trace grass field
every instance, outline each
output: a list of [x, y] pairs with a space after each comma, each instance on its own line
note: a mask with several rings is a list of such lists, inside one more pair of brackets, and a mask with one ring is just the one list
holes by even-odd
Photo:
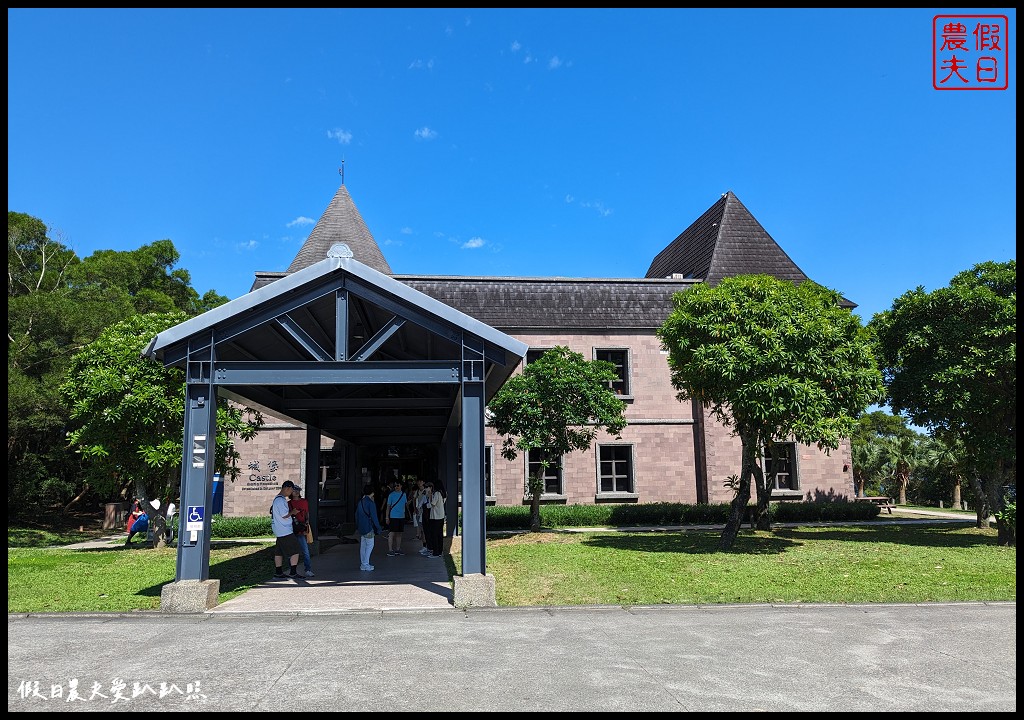
[[[1003, 601], [1016, 599], [1016, 549], [996, 546], [995, 530], [957, 524], [777, 528], [774, 533], [742, 531], [731, 552], [717, 552], [719, 533], [711, 531], [655, 532], [542, 532], [487, 540], [487, 570], [495, 576], [499, 606], [617, 605], [756, 603], [895, 603], [951, 601]], [[118, 545], [93, 549], [13, 548], [8, 549], [8, 612], [68, 612], [158, 610], [162, 585], [174, 579], [176, 549], [124, 548]], [[209, 577], [221, 580], [220, 603], [268, 580], [273, 572], [272, 545], [233, 543], [212, 548]], [[457, 552], [452, 567], [462, 567]]]
[[[154, 610], [159, 608], [161, 587], [175, 577], [177, 548], [124, 548], [119, 544], [113, 547], [84, 550], [16, 548], [8, 550], [8, 612], [65, 612]], [[212, 548], [210, 559], [210, 578], [221, 580], [219, 602], [223, 602], [270, 578], [273, 572], [273, 544], [248, 544], [238, 543]]]
[[487, 569], [496, 579], [499, 606], [612, 605], [759, 603], [879, 603], [1016, 600], [1016, 549], [996, 546], [995, 531], [957, 525], [913, 526], [812, 527], [741, 533], [732, 552], [717, 552], [718, 532], [628, 533], [540, 533], [490, 540], [487, 545]]

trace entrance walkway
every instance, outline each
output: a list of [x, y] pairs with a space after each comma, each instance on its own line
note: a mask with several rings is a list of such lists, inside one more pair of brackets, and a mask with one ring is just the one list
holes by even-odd
[[450, 555], [440, 559], [422, 557], [418, 552], [421, 546], [408, 531], [403, 544], [404, 556], [387, 557], [387, 535], [378, 536], [370, 559], [376, 570], [362, 573], [359, 568], [359, 543], [336, 544], [312, 559], [315, 576], [311, 578], [271, 580], [219, 605], [208, 612], [214, 614], [279, 612], [297, 614], [363, 611], [414, 610], [452, 608], [453, 594], [449, 574]]

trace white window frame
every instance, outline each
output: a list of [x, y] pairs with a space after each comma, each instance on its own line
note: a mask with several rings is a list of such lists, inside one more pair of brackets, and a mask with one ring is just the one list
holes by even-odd
[[624, 385], [624, 393], [620, 394], [616, 393], [620, 399], [629, 400], [633, 399], [632, 368], [631, 348], [627, 346], [594, 346], [592, 349], [592, 359], [597, 360], [599, 352], [624, 352], [625, 364], [622, 381]]
[[[558, 474], [559, 488], [559, 492], [553, 493], [547, 491], [545, 481], [545, 488], [541, 495], [542, 499], [566, 499], [565, 489], [564, 460], [564, 455], [559, 455], [557, 467]], [[531, 452], [543, 452], [540, 450], [536, 450], [525, 453], [524, 464], [524, 499], [530, 498], [525, 491], [528, 485], [531, 461], [530, 456]]]

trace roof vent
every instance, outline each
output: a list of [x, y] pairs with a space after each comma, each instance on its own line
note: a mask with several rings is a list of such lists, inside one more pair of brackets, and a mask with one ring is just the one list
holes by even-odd
[[327, 258], [353, 258], [354, 254], [347, 244], [341, 243], [335, 243], [330, 248], [327, 254]]

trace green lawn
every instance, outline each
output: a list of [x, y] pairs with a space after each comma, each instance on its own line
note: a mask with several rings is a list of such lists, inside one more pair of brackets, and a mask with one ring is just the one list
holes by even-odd
[[[628, 533], [614, 532], [547, 532], [487, 540], [487, 570], [496, 576], [498, 604], [504, 606], [621, 605], [804, 602], [870, 603], [1016, 600], [1016, 549], [996, 546], [995, 530], [963, 525], [931, 525], [779, 528], [773, 533], [742, 531], [732, 552], [716, 552], [720, 533], [704, 531]], [[130, 611], [158, 609], [161, 587], [174, 578], [176, 549], [125, 548], [119, 545], [90, 550], [11, 547], [8, 551], [8, 612]], [[211, 551], [210, 578], [221, 579], [220, 603], [270, 579], [273, 571], [272, 544], [219, 545]], [[457, 552], [449, 568], [461, 567]]]
[[[13, 548], [8, 550], [8, 612], [64, 612], [153, 610], [159, 608], [161, 587], [174, 579], [177, 548], [125, 548], [119, 543], [113, 547], [88, 550]], [[273, 571], [273, 544], [238, 544], [213, 547], [210, 559], [210, 578], [221, 580], [219, 602], [223, 602], [271, 578]]]
[[1016, 600], [1016, 549], [996, 546], [994, 530], [945, 525], [925, 525], [778, 529], [774, 533], [742, 532], [730, 553], [717, 552], [718, 532], [626, 533], [538, 533], [487, 541], [487, 568], [496, 578], [498, 604], [504, 606], [615, 605], [757, 603], [888, 603]]

